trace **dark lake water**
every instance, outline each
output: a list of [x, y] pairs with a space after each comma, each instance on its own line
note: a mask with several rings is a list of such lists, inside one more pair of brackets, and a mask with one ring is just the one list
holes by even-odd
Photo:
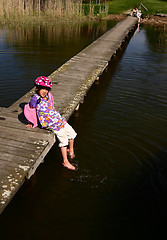
[[[101, 76], [100, 81], [93, 85], [80, 108], [81, 109], [70, 118], [70, 123], [78, 133], [75, 145], [76, 158], [73, 162], [79, 170], [73, 172], [61, 167], [61, 157], [56, 144], [49, 153], [33, 177], [26, 182], [0, 217], [1, 235], [4, 239], [57, 239], [61, 240], [68, 239], [87, 239], [91, 240], [106, 239], [121, 240], [125, 238], [134, 240], [153, 239], [163, 239], [166, 231], [167, 203], [167, 34], [164, 28], [144, 27], [140, 26], [140, 30], [131, 39], [127, 47], [120, 51], [117, 57], [112, 60], [106, 72]], [[49, 29], [39, 29], [40, 35], [36, 33], [37, 29], [29, 30], [32, 35], [28, 34], [27, 30], [19, 29], [19, 34], [16, 28], [0, 30], [0, 60], [1, 74], [0, 78], [1, 90], [1, 106], [8, 106], [31, 88], [35, 77], [42, 74], [48, 75], [67, 60], [112, 26], [108, 23], [101, 25], [75, 27], [67, 31], [60, 27], [60, 35], [52, 29], [53, 42], [48, 34]]]
[[109, 21], [110, 22], [93, 23], [85, 24], [87, 23], [77, 24], [63, 24], [59, 23], [56, 25], [29, 26], [25, 27], [22, 26], [0, 27], [0, 72], [1, 70], [0, 79], [0, 106], [8, 107], [10, 105], [22, 96], [33, 87], [34, 79], [42, 74], [47, 76], [49, 75], [64, 63], [83, 49], [109, 29], [117, 23]]

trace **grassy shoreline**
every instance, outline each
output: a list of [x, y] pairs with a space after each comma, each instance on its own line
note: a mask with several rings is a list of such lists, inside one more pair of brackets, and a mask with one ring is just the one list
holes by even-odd
[[[96, 4], [92, 1], [85, 4], [82, 0], [78, 0], [76, 4], [73, 0], [68, 0], [64, 6], [64, 0], [47, 0], [47, 5], [41, 5], [45, 0], [37, 1], [35, 5], [33, 0], [0, 0], [0, 22], [12, 24], [13, 23], [31, 24], [46, 23], [55, 23], [58, 21], [69, 21], [80, 22], [86, 21], [108, 19], [112, 15], [116, 15], [123, 14], [129, 10], [132, 10], [135, 6], [139, 7], [141, 0], [120, 0], [104, 1], [106, 3]], [[147, 11], [144, 7], [140, 7], [144, 16], [151, 15], [155, 15], [158, 13], [162, 13], [167, 14], [167, 0], [143, 0], [142, 2], [144, 6], [149, 10]]]
[[[112, 14], [118, 14], [123, 13], [130, 9], [133, 9], [135, 6], [139, 7], [141, 2], [141, 0], [114, 0], [110, 2], [109, 13]], [[167, 1], [157, 0], [143, 0], [142, 3], [148, 10], [148, 12], [142, 5], [141, 7], [142, 13], [150, 15], [154, 15], [158, 13], [162, 13], [167, 14]]]

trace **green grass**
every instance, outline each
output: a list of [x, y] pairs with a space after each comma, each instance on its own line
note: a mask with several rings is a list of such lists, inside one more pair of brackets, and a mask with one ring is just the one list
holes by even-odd
[[141, 9], [143, 14], [151, 14], [153, 15], [157, 13], [163, 13], [167, 14], [167, 1], [157, 0], [142, 0], [144, 1], [138, 0], [113, 0], [109, 2], [109, 14], [117, 14], [122, 13], [130, 9], [132, 9], [136, 6], [139, 7], [141, 1], [147, 8], [149, 10], [147, 11], [142, 7]]

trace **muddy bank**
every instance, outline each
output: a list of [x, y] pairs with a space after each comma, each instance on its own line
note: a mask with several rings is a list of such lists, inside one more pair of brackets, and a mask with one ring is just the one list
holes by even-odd
[[147, 15], [141, 22], [148, 25], [161, 26], [166, 26], [167, 24], [167, 17], [161, 16], [159, 16]]
[[[149, 25], [160, 26], [166, 26], [167, 24], [167, 16], [160, 16], [148, 15], [143, 19], [141, 19], [141, 23]], [[111, 15], [108, 15], [107, 18], [109, 20], [114, 20], [121, 21], [127, 17], [127, 14], [115, 14]]]

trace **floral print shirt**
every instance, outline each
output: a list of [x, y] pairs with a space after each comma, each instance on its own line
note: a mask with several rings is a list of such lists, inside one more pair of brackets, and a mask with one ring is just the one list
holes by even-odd
[[60, 113], [55, 110], [53, 105], [51, 101], [47, 95], [45, 98], [40, 97], [38, 94], [35, 94], [32, 98], [30, 102], [30, 106], [35, 107], [36, 107], [37, 112], [37, 116], [40, 123], [43, 128], [45, 128], [55, 131], [53, 130], [58, 131], [64, 127], [67, 122], [66, 121], [60, 114]]

